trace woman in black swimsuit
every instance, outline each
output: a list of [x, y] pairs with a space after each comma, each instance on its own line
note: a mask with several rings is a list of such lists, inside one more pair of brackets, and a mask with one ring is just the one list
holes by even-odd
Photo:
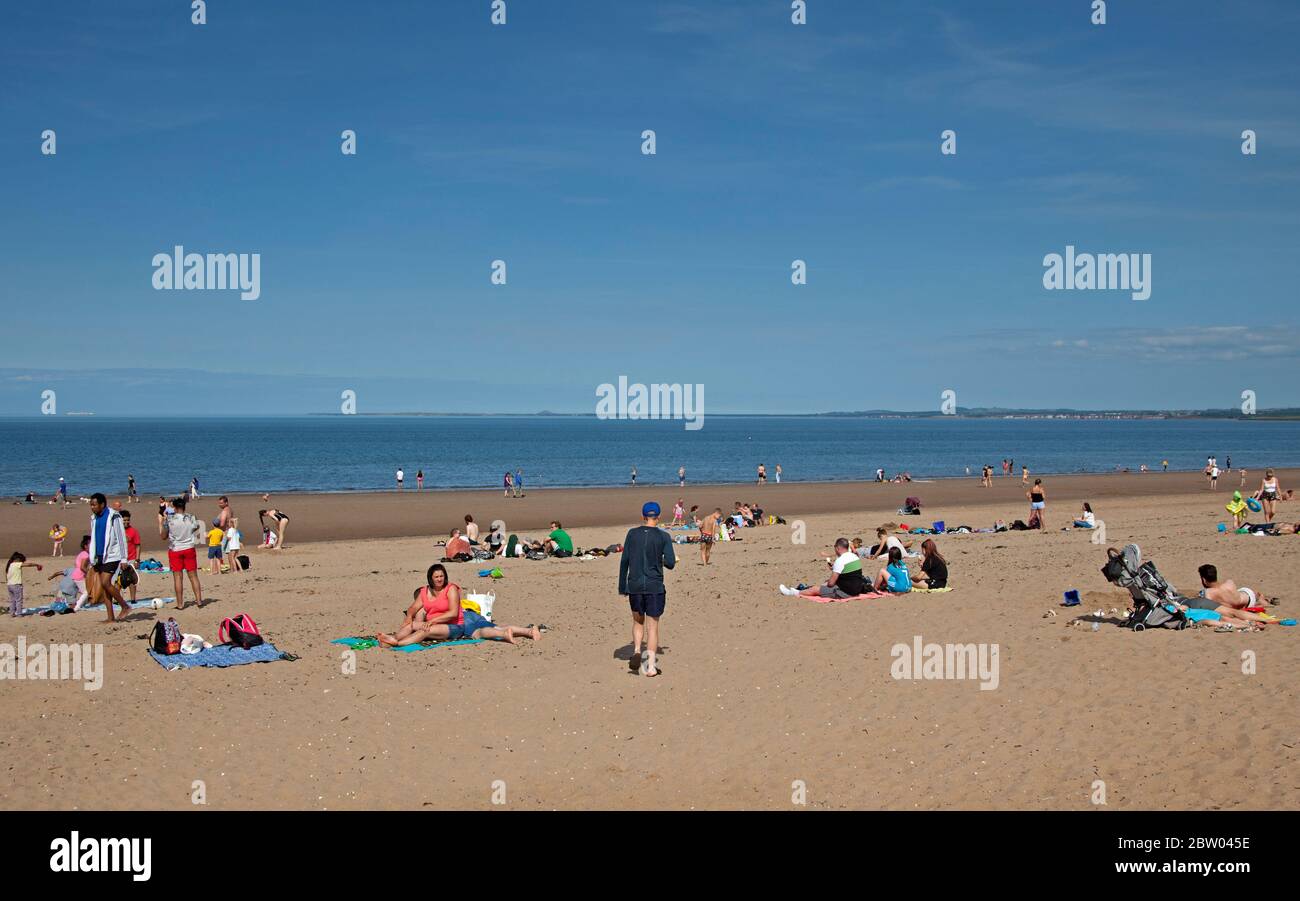
[[275, 550], [283, 549], [284, 545], [286, 528], [290, 517], [275, 509], [258, 510], [259, 520], [265, 529], [265, 517], [270, 516], [275, 524], [276, 538]]

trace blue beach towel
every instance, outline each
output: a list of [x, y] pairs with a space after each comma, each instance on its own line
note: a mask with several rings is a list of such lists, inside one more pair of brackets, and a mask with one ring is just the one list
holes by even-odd
[[[485, 639], [462, 639], [451, 641], [442, 641], [433, 643], [421, 644], [420, 643], [390, 648], [388, 649], [405, 653], [410, 653], [443, 647], [459, 645], [465, 645], [482, 643]], [[353, 637], [334, 639], [331, 643], [347, 645], [349, 647], [359, 647], [366, 648], [378, 646], [369, 643], [372, 639]]]
[[[155, 598], [140, 598], [133, 602], [127, 601], [129, 609], [152, 608]], [[43, 606], [25, 609], [25, 615], [34, 615], [43, 613], [51, 608], [49, 604]], [[101, 603], [88, 603], [81, 608], [82, 611], [103, 611], [105, 606]], [[175, 603], [175, 599], [171, 597], [161, 599], [164, 605]], [[68, 606], [71, 610], [71, 601]]]
[[281, 659], [281, 653], [273, 644], [266, 643], [246, 650], [238, 647], [221, 645], [192, 654], [160, 655], [150, 648], [149, 653], [160, 665], [169, 670], [196, 667], [216, 667], [221, 668], [261, 662], [271, 662]]

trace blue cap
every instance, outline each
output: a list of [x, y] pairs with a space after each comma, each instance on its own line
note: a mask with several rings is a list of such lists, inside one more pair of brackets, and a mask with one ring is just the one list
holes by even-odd
[[644, 504], [642, 508], [642, 514], [643, 518], [658, 517], [661, 512], [660, 506], [655, 501], [651, 501]]

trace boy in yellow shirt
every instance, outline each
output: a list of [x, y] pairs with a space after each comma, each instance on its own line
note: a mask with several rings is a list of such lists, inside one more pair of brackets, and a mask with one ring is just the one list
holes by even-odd
[[222, 544], [225, 533], [220, 527], [214, 524], [207, 534], [208, 548], [208, 558], [210, 565], [210, 572], [215, 575], [221, 573], [222, 559]]

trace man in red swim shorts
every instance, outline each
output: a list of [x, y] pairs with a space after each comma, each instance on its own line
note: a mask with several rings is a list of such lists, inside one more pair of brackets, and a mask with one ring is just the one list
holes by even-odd
[[178, 496], [160, 510], [158, 517], [160, 538], [167, 539], [169, 567], [172, 571], [177, 611], [184, 609], [184, 587], [182, 573], [187, 573], [199, 607], [203, 606], [202, 591], [198, 573], [196, 548], [202, 528], [196, 517], [186, 512], [186, 499]]

